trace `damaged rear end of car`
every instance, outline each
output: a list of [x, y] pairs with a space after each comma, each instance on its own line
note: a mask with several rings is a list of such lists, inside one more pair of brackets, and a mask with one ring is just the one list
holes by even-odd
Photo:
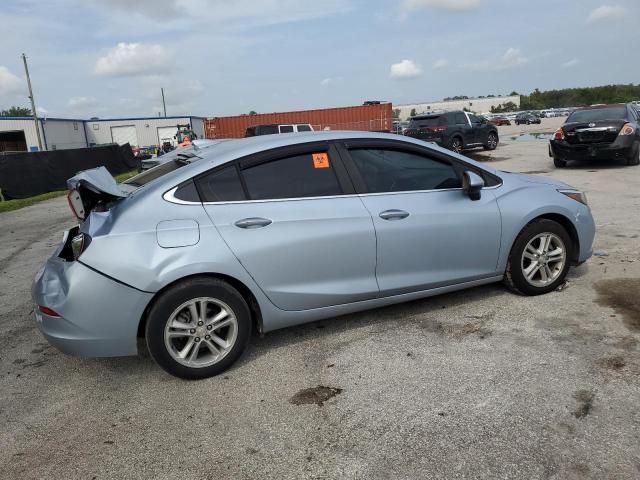
[[51, 256], [37, 273], [32, 288], [32, 297], [37, 325], [47, 340], [64, 353], [81, 356], [121, 356], [137, 354], [136, 333], [137, 325], [129, 320], [133, 314], [141, 315], [151, 297], [150, 293], [143, 292], [98, 271], [82, 261], [82, 255], [94, 243], [92, 235], [108, 229], [107, 225], [112, 221], [111, 210], [126, 200], [139, 187], [133, 184], [118, 184], [104, 167], [82, 172], [68, 180], [69, 191], [67, 198], [71, 210], [79, 224], [64, 232], [62, 241]]

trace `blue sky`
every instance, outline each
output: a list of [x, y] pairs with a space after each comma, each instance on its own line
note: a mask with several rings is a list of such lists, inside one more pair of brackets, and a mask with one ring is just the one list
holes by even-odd
[[0, 108], [16, 105], [27, 106], [21, 52], [27, 53], [37, 105], [50, 116], [100, 117], [156, 115], [161, 108], [160, 87], [165, 87], [168, 114], [188, 114], [210, 116], [362, 104], [364, 100], [387, 100], [398, 104], [441, 99], [445, 96], [502, 94], [568, 87], [640, 82], [637, 48], [640, 43], [640, 0], [171, 0], [1, 0], [0, 17], [3, 33], [0, 45]]

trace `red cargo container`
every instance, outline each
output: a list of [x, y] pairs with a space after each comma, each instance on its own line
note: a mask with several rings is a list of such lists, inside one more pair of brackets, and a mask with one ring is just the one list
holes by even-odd
[[205, 121], [205, 136], [210, 139], [221, 138], [239, 138], [244, 137], [246, 128], [253, 125], [270, 124], [294, 124], [309, 123], [316, 131], [328, 129], [335, 130], [386, 131], [390, 131], [393, 123], [392, 103], [382, 103], [380, 104], [299, 111], [269, 113], [261, 114], [211, 118]]

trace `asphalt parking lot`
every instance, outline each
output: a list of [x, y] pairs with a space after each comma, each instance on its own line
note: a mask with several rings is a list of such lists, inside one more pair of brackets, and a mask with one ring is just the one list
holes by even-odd
[[47, 345], [34, 324], [29, 288], [33, 275], [73, 221], [64, 197], [0, 215], [0, 461], [2, 478], [279, 478], [423, 478], [632, 479], [640, 475], [640, 167], [591, 163], [557, 171], [547, 153], [547, 143], [534, 137], [521, 141], [520, 132], [552, 132], [564, 119], [544, 119], [542, 125], [499, 127], [502, 144], [491, 154], [480, 151], [471, 154], [496, 168], [555, 177], [586, 191], [598, 228], [594, 258], [571, 271], [564, 289], [541, 297], [516, 297], [498, 284], [269, 333], [263, 338], [254, 338], [245, 356], [225, 375], [198, 382], [184, 382], [161, 371], [148, 356], [114, 359], [82, 359], [65, 356]]

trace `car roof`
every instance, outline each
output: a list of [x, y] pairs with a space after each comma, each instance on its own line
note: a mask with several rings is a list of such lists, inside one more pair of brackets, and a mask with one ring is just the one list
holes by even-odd
[[595, 109], [612, 108], [610, 107], [617, 108], [625, 107], [628, 105], [624, 103], [614, 103], [612, 104], [597, 104], [589, 106], [581, 107], [576, 108], [575, 110], [590, 110]]
[[[198, 154], [201, 159], [167, 174], [148, 184], [149, 190], [166, 189], [173, 187], [213, 168], [235, 160], [239, 158], [278, 148], [308, 143], [353, 139], [390, 140], [400, 141], [434, 149], [450, 155], [455, 155], [450, 151], [432, 144], [410, 137], [395, 134], [364, 131], [317, 131], [315, 132], [306, 132], [253, 136], [220, 143], [214, 148], [201, 150]], [[481, 164], [465, 157], [465, 161], [490, 172], [496, 172], [493, 168]]]

